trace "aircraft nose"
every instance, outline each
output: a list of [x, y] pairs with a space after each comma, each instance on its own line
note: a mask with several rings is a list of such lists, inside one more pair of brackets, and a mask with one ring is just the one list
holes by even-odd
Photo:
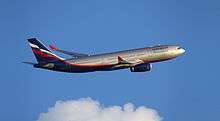
[[180, 50], [179, 48], [180, 54], [181, 54], [185, 53], [185, 49], [181, 48]]
[[181, 47], [180, 51], [182, 54], [186, 52], [186, 50], [182, 48]]

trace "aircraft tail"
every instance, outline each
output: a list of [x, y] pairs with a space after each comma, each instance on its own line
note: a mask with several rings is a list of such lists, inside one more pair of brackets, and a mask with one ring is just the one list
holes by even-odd
[[37, 63], [46, 63], [53, 62], [57, 61], [64, 60], [64, 59], [54, 54], [45, 46], [38, 40], [35, 38], [30, 38], [29, 40], [28, 38], [29, 45], [30, 45], [33, 52], [35, 56], [37, 61], [39, 62]]

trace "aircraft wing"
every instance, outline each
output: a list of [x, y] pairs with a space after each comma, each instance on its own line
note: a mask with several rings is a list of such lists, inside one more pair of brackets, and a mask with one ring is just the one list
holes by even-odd
[[129, 61], [125, 60], [119, 56], [118, 57], [118, 63], [121, 64], [129, 64], [130, 66], [134, 66], [145, 63], [144, 61], [140, 59], [136, 59], [130, 60]]
[[135, 59], [130, 61], [129, 62], [133, 63], [129, 66], [137, 66], [137, 65], [145, 63], [143, 60], [137, 59]]
[[81, 57], [90, 56], [88, 54], [84, 54], [75, 52], [73, 52], [62, 50], [53, 45], [49, 45], [50, 48], [55, 51], [65, 54], [69, 55], [75, 58]]

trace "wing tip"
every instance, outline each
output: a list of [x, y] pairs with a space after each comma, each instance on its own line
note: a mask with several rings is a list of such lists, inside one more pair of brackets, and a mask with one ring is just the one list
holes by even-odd
[[58, 48], [54, 45], [53, 46], [52, 44], [48, 46], [53, 50], [59, 50], [59, 48]]
[[118, 56], [118, 62], [121, 62], [125, 60], [121, 58], [123, 57]]

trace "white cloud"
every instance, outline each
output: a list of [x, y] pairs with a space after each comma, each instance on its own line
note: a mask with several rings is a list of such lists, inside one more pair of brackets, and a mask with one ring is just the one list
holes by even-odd
[[48, 108], [48, 112], [40, 114], [38, 121], [161, 121], [161, 118], [155, 110], [153, 109], [148, 108], [144, 107], [137, 107], [136, 109], [132, 103], [128, 103], [123, 106], [124, 107], [118, 106], [103, 107], [98, 101], [95, 101], [90, 98], [83, 98], [78, 100], [61, 101], [57, 101], [54, 107]]

